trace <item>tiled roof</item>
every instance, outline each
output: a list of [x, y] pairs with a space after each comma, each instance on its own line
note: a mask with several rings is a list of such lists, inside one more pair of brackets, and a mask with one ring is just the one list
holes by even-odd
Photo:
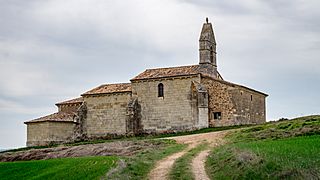
[[31, 123], [42, 122], [73, 122], [73, 118], [75, 114], [74, 112], [56, 112], [58, 113], [54, 113], [50, 115], [42, 117], [29, 121], [25, 122], [25, 124]]
[[127, 92], [131, 92], [131, 83], [123, 83], [119, 84], [108, 84], [102, 85], [87, 92], [81, 95], [88, 95], [105, 94], [114, 93]]
[[149, 69], [145, 70], [145, 71], [132, 79], [130, 80], [138, 80], [149, 79], [158, 78], [169, 77], [182, 76], [191, 75], [195, 75], [199, 73], [199, 65], [190, 65], [192, 66], [187, 66], [173, 67], [167, 68]]
[[203, 77], [206, 78], [208, 78], [213, 80], [216, 81], [232, 86], [235, 86], [243, 88], [248, 90], [251, 91], [261, 94], [267, 97], [268, 95], [269, 97], [269, 95], [254, 89], [241, 85], [237, 84], [227, 81], [226, 81], [222, 79], [218, 79], [207, 76]]
[[82, 103], [83, 101], [83, 97], [78, 97], [80, 98], [77, 98], [65, 101], [57, 103], [56, 105], [60, 105], [75, 104]]

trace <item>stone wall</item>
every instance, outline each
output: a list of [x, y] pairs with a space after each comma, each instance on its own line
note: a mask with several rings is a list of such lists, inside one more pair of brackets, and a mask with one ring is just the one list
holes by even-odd
[[126, 129], [127, 134], [138, 134], [143, 133], [143, 131], [141, 123], [141, 106], [138, 101], [138, 98], [133, 98], [129, 101], [127, 109]]
[[[244, 87], [223, 81], [210, 78], [202, 78], [201, 83], [206, 86], [209, 94], [209, 123], [211, 127], [220, 126], [225, 126], [245, 124], [257, 124], [262, 123], [266, 121], [265, 110], [265, 95]], [[213, 113], [221, 113], [220, 118], [215, 118]]]
[[75, 125], [75, 123], [71, 122], [39, 122], [35, 123], [31, 123], [27, 124], [27, 146], [43, 146], [48, 145], [51, 143], [58, 143], [65, 142], [71, 139], [71, 138], [73, 134], [73, 129]]
[[265, 100], [266, 96], [263, 95], [254, 91], [249, 90], [245, 88], [239, 87], [231, 91], [232, 99], [231, 99], [233, 103], [237, 110], [233, 112], [236, 122], [241, 122], [241, 124], [260, 124], [266, 122], [266, 113]]
[[103, 137], [112, 134], [125, 134], [126, 132], [127, 105], [131, 98], [131, 93], [115, 93], [113, 94], [109, 94], [94, 96], [84, 96], [84, 100], [87, 106], [87, 117], [86, 121], [84, 125], [84, 129], [86, 130], [86, 134], [89, 138], [92, 137]]
[[196, 126], [199, 128], [206, 128], [209, 126], [208, 111], [208, 92], [205, 87], [201, 84], [193, 81], [192, 91], [193, 93], [193, 103], [197, 104], [198, 108], [197, 109], [198, 119], [198, 123], [196, 123]]
[[49, 139], [49, 122], [39, 122], [37, 123], [31, 123], [27, 124], [27, 146], [40, 146], [45, 145], [48, 143]]
[[[151, 133], [156, 132], [158, 133], [170, 131], [177, 131], [190, 129], [194, 129], [197, 125], [198, 117], [197, 102], [192, 94], [192, 81], [200, 81], [200, 76], [187, 76], [189, 77], [169, 78], [155, 79], [151, 80], [141, 81], [132, 81], [132, 90], [133, 96], [138, 98], [138, 101], [141, 106], [141, 119], [142, 129], [147, 133]], [[158, 97], [158, 86], [161, 82], [164, 86], [164, 97]]]
[[74, 122], [49, 122], [49, 137], [50, 141], [55, 142], [59, 142], [59, 143], [63, 142], [67, 142], [72, 140], [72, 135], [73, 137], [75, 124]]

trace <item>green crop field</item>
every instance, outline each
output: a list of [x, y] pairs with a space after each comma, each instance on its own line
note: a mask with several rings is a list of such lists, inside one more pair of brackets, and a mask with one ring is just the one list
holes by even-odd
[[107, 173], [110, 168], [115, 167], [117, 163], [118, 158], [111, 156], [103, 156], [98, 157], [91, 157], [71, 158], [67, 158], [46, 160], [30, 161], [14, 162], [10, 162], [0, 163], [0, 179], [4, 180], [25, 179], [74, 179], [99, 179]]
[[[178, 144], [172, 140], [149, 140], [152, 141], [156, 141], [163, 144], [159, 148], [155, 149], [144, 150], [132, 156], [98, 156], [92, 157], [70, 158], [53, 159], [47, 160], [28, 161], [6, 162], [0, 163], [0, 179], [6, 179], [10, 180], [17, 179], [87, 179], [139, 179], [146, 179], [148, 173], [157, 161], [169, 155], [182, 150], [186, 147], [186, 145]], [[121, 167], [121, 162], [124, 162], [125, 165]], [[115, 168], [111, 174], [110, 171], [113, 168]]]

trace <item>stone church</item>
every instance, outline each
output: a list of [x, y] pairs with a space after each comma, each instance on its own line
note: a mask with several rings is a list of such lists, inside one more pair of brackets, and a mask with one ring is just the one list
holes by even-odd
[[57, 103], [58, 112], [40, 118], [25, 122], [27, 126], [27, 146], [33, 146], [46, 145], [52, 143], [60, 143], [77, 140], [111, 137], [117, 135], [132, 135], [144, 133], [165, 133], [194, 130], [202, 128], [248, 124], [257, 124], [266, 122], [266, 114], [265, 101], [267, 94], [258, 91], [244, 86], [225, 81], [217, 70], [216, 51], [216, 43], [212, 25], [207, 21], [203, 25], [199, 40], [199, 64], [194, 65], [164, 68], [148, 69], [131, 79], [130, 83], [116, 84], [103, 84], [84, 93], [79, 98]]

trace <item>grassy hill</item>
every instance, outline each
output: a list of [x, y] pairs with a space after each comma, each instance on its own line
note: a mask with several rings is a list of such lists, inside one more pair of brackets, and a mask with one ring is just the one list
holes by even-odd
[[319, 179], [320, 175], [320, 116], [309, 116], [296, 119], [269, 123], [240, 130], [228, 136], [229, 144], [216, 148], [207, 159], [206, 165], [207, 173], [214, 179]]

